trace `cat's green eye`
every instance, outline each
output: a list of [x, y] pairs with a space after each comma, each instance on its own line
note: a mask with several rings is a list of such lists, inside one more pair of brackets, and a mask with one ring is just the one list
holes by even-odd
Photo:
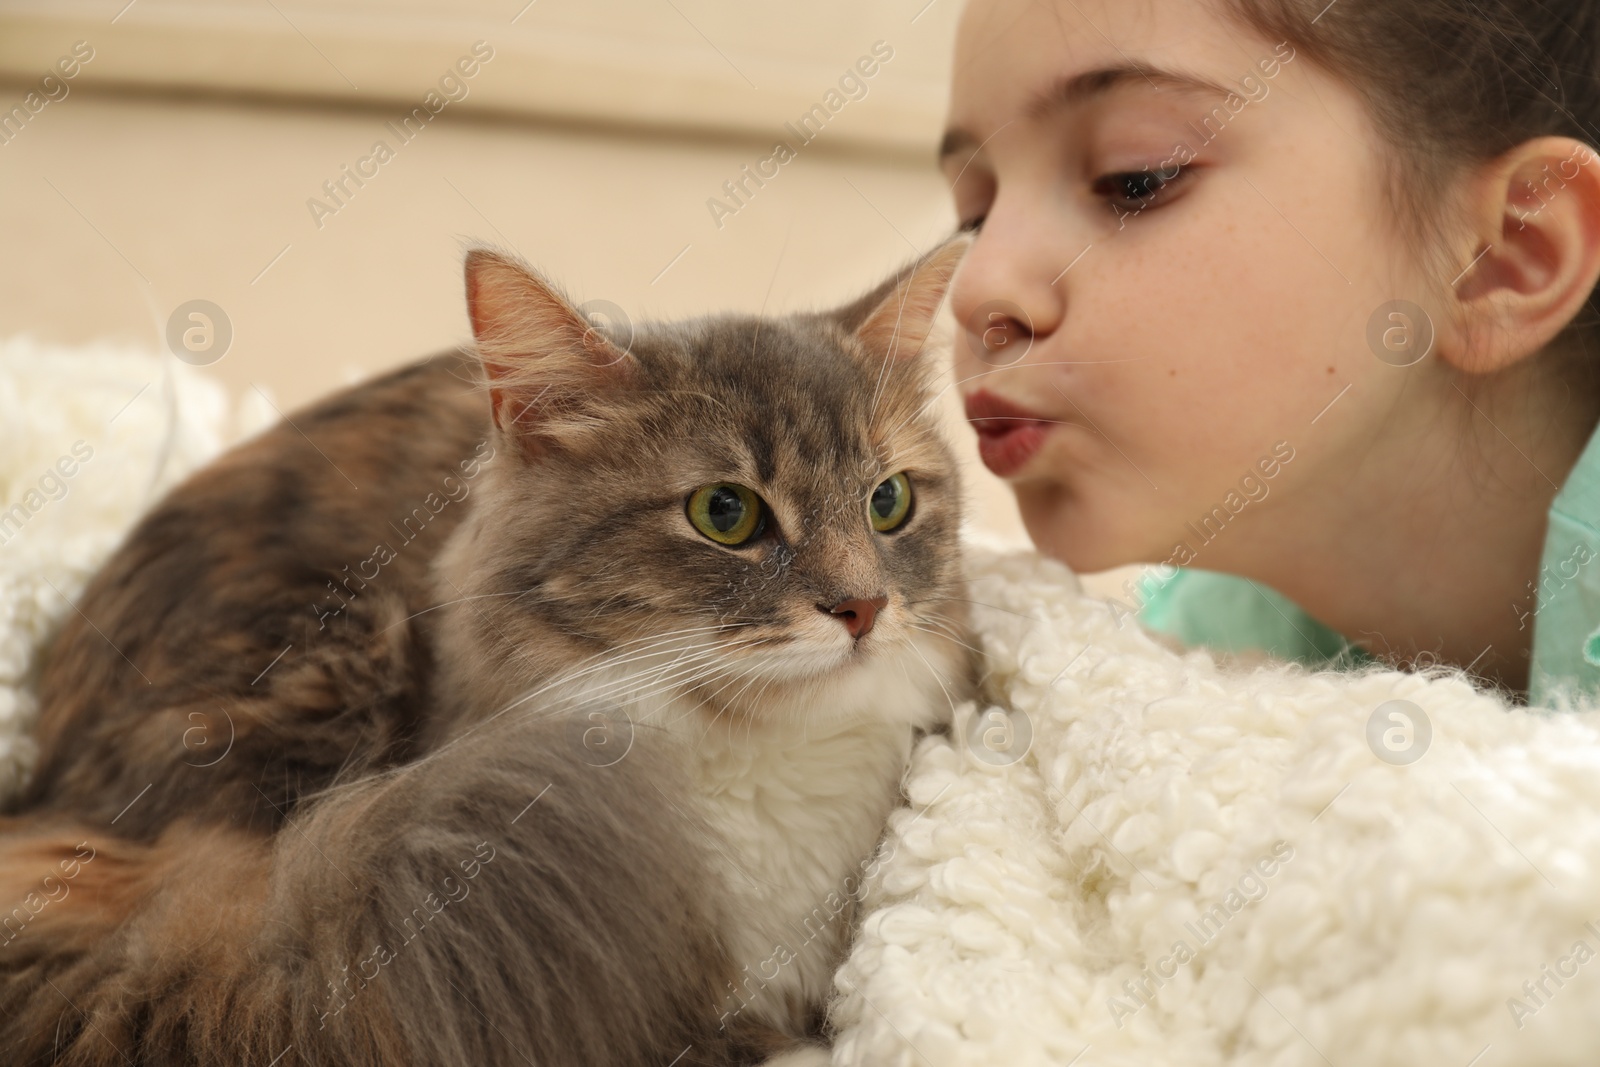
[[911, 485], [906, 473], [900, 472], [881, 483], [874, 490], [869, 501], [869, 514], [873, 528], [880, 532], [888, 532], [901, 525], [906, 519], [910, 511], [912, 500]]
[[716, 483], [696, 489], [689, 497], [686, 507], [689, 520], [698, 531], [716, 542], [731, 546], [744, 544], [759, 535], [764, 525], [764, 507], [760, 498], [751, 489], [732, 483]]

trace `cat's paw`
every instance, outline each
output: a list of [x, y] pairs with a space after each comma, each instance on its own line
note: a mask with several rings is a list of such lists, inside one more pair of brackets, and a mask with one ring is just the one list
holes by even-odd
[[832, 1060], [830, 1050], [820, 1046], [803, 1046], [784, 1052], [763, 1062], [762, 1067], [831, 1067]]

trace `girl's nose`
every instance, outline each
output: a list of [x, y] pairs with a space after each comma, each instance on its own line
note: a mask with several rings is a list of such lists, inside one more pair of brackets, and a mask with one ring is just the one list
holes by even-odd
[[1064, 250], [1065, 243], [1035, 211], [1031, 218], [1021, 218], [998, 199], [982, 226], [953, 283], [951, 303], [972, 355], [990, 364], [1001, 365], [1019, 360], [1029, 343], [1049, 336], [1061, 325], [1066, 309], [1066, 282], [1069, 275], [1062, 270], [1081, 249]]

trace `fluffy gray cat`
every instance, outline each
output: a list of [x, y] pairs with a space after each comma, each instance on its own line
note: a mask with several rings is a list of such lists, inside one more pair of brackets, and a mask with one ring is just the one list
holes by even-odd
[[0, 1052], [7, 1063], [198, 1065], [725, 1064], [820, 1059], [829, 983], [916, 731], [934, 728], [969, 686], [957, 546], [960, 485], [930, 403], [935, 369], [925, 341], [963, 246], [947, 245], [840, 311], [763, 319], [729, 316], [643, 327], [629, 340], [606, 336], [525, 264], [487, 250], [469, 253], [465, 273], [477, 352], [443, 355], [336, 395], [229, 453], [176, 490], [142, 521], [79, 601], [43, 669], [40, 768], [0, 838], [0, 957]]

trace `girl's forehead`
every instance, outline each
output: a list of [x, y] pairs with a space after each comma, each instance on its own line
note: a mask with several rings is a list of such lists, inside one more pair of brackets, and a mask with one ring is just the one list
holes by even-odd
[[1183, 0], [971, 0], [961, 17], [954, 56], [950, 119], [959, 128], [1035, 117], [1064, 84], [1093, 89], [1100, 74], [1105, 89], [1122, 73], [1135, 73], [1156, 92], [1164, 89], [1162, 74], [1204, 82], [1225, 82], [1257, 56], [1271, 52], [1270, 44], [1226, 13], [1220, 3]]

